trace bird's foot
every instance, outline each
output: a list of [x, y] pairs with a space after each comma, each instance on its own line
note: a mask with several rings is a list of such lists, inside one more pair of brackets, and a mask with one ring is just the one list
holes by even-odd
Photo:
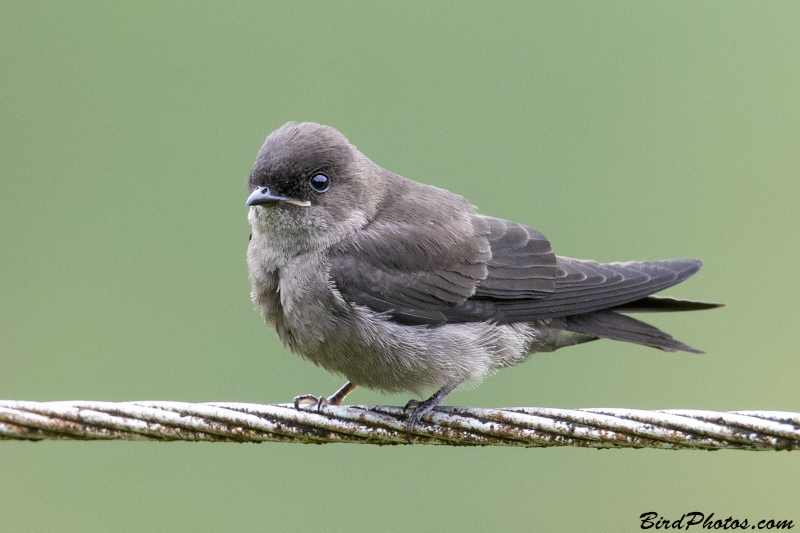
[[322, 396], [317, 396], [310, 394], [305, 394], [294, 397], [293, 402], [295, 409], [300, 410], [300, 405], [316, 405], [316, 410], [319, 411], [324, 405], [328, 405], [328, 401], [326, 397]]
[[443, 387], [429, 398], [425, 401], [411, 400], [405, 405], [403, 409], [404, 413], [411, 409], [406, 422], [406, 436], [409, 443], [411, 443], [411, 435], [415, 426], [423, 416], [443, 404], [445, 397], [457, 387], [459, 382]]
[[293, 401], [295, 409], [300, 410], [300, 405], [316, 405], [316, 410], [320, 411], [322, 407], [328, 405], [339, 406], [345, 398], [357, 385], [349, 381], [332, 395], [328, 397], [320, 396], [319, 397], [311, 394], [300, 395], [295, 397]]
[[423, 415], [431, 411], [441, 404], [441, 401], [434, 397], [424, 401], [411, 400], [404, 406], [403, 410], [404, 414], [410, 410], [406, 422], [406, 436], [409, 443], [411, 442], [411, 435], [415, 426], [419, 421]]

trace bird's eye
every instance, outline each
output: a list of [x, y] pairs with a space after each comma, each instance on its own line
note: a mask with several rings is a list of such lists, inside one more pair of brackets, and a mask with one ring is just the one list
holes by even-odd
[[326, 192], [329, 188], [330, 184], [330, 180], [328, 176], [322, 173], [318, 173], [312, 176], [309, 182], [310, 186], [316, 191], [320, 193]]

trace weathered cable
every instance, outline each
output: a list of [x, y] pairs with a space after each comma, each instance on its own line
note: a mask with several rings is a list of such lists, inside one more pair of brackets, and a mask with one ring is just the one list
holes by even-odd
[[[324, 406], [318, 411], [316, 406], [305, 406], [299, 411], [290, 404], [266, 405], [238, 403], [191, 403], [160, 401], [123, 402], [67, 401], [50, 402], [0, 401], [0, 440], [33, 440], [56, 439], [87, 440], [126, 440], [264, 442], [407, 444], [404, 409], [390, 406]], [[465, 446], [576, 446], [598, 448], [621, 448], [791, 450], [800, 449], [800, 413], [764, 411], [719, 412], [692, 410], [650, 411], [618, 408], [564, 409], [526, 407], [495, 409], [441, 407], [422, 417], [411, 437], [411, 443]]]

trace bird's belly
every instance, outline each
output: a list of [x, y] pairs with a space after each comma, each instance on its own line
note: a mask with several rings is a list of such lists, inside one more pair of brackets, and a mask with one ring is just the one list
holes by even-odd
[[434, 328], [402, 325], [393, 322], [385, 315], [374, 312], [364, 307], [345, 304], [347, 308], [338, 308], [336, 313], [320, 312], [304, 313], [300, 321], [298, 313], [289, 313], [278, 323], [285, 325], [279, 334], [289, 348], [310, 361], [361, 386], [390, 392], [411, 391], [420, 394], [453, 383], [479, 380], [495, 369], [516, 364], [524, 360], [537, 333], [531, 325], [499, 325], [487, 323], [449, 324]]
[[486, 322], [442, 325], [438, 327], [412, 326], [395, 323], [385, 314], [377, 313], [366, 307], [346, 302], [328, 279], [324, 262], [312, 257], [304, 257], [270, 270], [258, 269], [258, 273], [251, 272], [254, 299], [268, 323], [275, 328], [280, 339], [290, 350], [308, 360], [361, 386], [390, 392], [411, 391], [420, 394], [452, 383], [480, 379], [495, 369], [516, 364], [525, 359], [537, 337], [537, 329], [531, 324], [498, 325]]

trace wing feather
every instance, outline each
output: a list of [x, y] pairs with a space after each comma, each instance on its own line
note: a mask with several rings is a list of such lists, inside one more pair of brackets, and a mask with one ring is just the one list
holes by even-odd
[[491, 320], [500, 323], [521, 322], [583, 314], [632, 304], [686, 279], [699, 270], [701, 261], [685, 259], [602, 264], [592, 261], [555, 256], [548, 241], [541, 233], [527, 226], [496, 218], [471, 214], [466, 218], [455, 213], [433, 225], [438, 231], [427, 230], [413, 220], [388, 222], [379, 220], [338, 247], [331, 258], [331, 278], [345, 300], [385, 313], [398, 323], [437, 326], [441, 324]]
[[604, 264], [559, 257], [558, 262], [559, 275], [555, 281], [555, 290], [546, 297], [535, 300], [519, 300], [497, 303], [497, 308], [505, 321], [511, 322], [560, 317], [612, 308], [641, 299], [681, 282], [698, 271], [702, 264], [699, 260], [676, 259], [646, 262], [637, 262]]

